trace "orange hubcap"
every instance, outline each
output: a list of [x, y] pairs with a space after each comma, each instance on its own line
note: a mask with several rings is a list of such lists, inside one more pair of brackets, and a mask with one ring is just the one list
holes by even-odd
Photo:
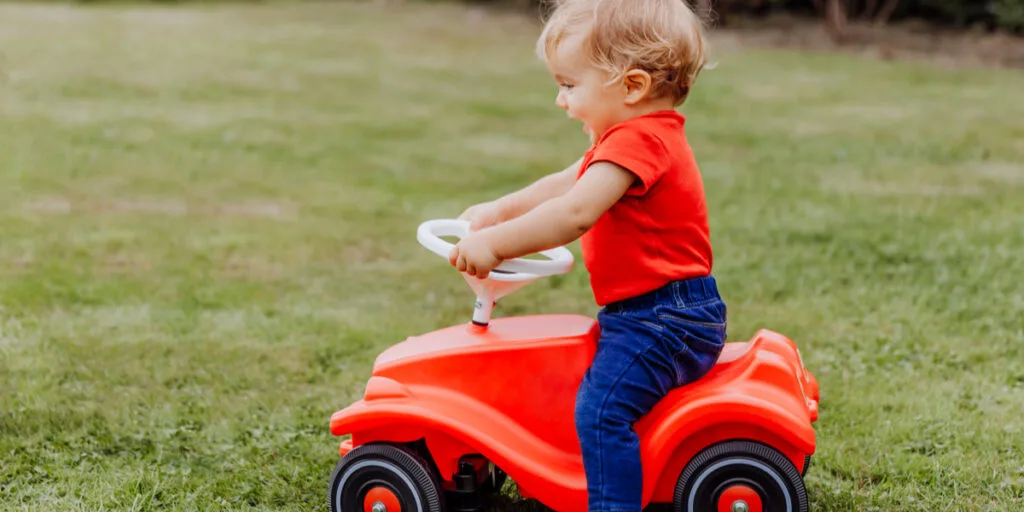
[[398, 497], [390, 490], [384, 487], [375, 487], [369, 491], [364, 499], [363, 512], [401, 512], [401, 506]]
[[726, 489], [721, 495], [718, 501], [717, 512], [763, 512], [763, 508], [760, 496], [755, 490], [745, 485], [735, 485]]

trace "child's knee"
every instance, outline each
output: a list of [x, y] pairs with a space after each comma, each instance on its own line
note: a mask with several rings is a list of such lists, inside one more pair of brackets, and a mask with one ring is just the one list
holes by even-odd
[[[628, 409], [624, 407], [617, 407], [615, 401], [603, 397], [593, 397], [593, 401], [586, 399], [577, 402], [575, 414], [575, 424], [578, 436], [583, 443], [594, 441], [599, 437], [609, 439], [617, 439], [628, 433], [632, 425], [632, 421]], [[591, 404], [595, 404], [592, 408]]]

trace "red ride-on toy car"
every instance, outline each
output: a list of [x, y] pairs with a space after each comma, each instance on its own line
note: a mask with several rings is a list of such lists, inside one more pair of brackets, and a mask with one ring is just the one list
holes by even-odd
[[[586, 482], [573, 415], [577, 388], [594, 355], [599, 332], [595, 319], [574, 315], [545, 315], [489, 320], [495, 300], [542, 276], [568, 272], [573, 264], [572, 254], [563, 248], [542, 252], [549, 260], [519, 259], [506, 261], [485, 280], [465, 276], [477, 295], [473, 322], [414, 337], [390, 347], [377, 357], [362, 399], [332, 415], [330, 429], [333, 436], [352, 435], [340, 445], [340, 458], [329, 484], [330, 507], [333, 512], [401, 512], [480, 511], [483, 495], [499, 491], [506, 475], [517, 483], [519, 492], [559, 512], [586, 511]], [[674, 390], [634, 426], [641, 442], [644, 503], [672, 504], [676, 512], [806, 512], [809, 506], [802, 477], [816, 448], [814, 431], [819, 397], [817, 381], [804, 367], [795, 343], [781, 335], [764, 329], [747, 342], [728, 342], [715, 369], [697, 382]], [[442, 220], [423, 223], [417, 237], [425, 247], [445, 258], [452, 247], [441, 236], [463, 237], [469, 229], [465, 222]]]

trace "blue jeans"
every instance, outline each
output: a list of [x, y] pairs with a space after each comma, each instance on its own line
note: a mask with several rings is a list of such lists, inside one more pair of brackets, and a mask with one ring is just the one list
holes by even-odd
[[719, 295], [715, 279], [709, 276], [674, 282], [643, 295], [608, 305], [597, 315], [601, 333], [593, 363], [585, 374], [577, 395], [575, 418], [588, 486], [588, 510], [602, 512], [640, 512], [642, 499], [642, 475], [638, 436], [632, 426], [672, 389], [694, 381], [706, 374], [717, 362], [726, 338], [726, 307]]

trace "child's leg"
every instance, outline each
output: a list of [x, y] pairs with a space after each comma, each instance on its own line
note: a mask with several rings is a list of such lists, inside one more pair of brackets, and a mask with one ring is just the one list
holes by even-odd
[[[632, 426], [672, 389], [702, 376], [716, 361], [723, 341], [716, 332], [692, 335], [660, 322], [656, 315], [610, 314], [602, 313], [599, 318], [602, 331], [594, 361], [585, 375], [577, 396], [576, 423], [588, 483], [589, 511], [607, 512], [618, 511], [640, 512], [642, 500], [642, 472], [638, 438]], [[724, 339], [724, 324], [720, 336]]]
[[577, 396], [576, 425], [581, 446], [588, 487], [588, 510], [603, 512], [618, 511], [641, 512], [642, 475], [638, 437], [631, 426], [648, 411], [674, 386], [674, 371], [670, 365], [672, 360], [657, 356], [656, 342], [661, 335], [654, 329], [630, 317], [606, 315], [601, 320], [602, 332], [593, 364], [585, 375]]

